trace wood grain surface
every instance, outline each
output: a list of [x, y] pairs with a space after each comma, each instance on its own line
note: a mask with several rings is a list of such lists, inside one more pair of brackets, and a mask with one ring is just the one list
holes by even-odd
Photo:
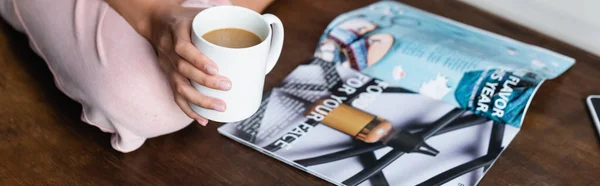
[[[44, 62], [31, 51], [26, 38], [13, 30], [4, 22], [0, 23], [0, 185], [211, 185], [331, 185], [326, 182], [219, 135], [216, 130], [220, 124], [212, 123], [207, 127], [192, 125], [178, 132], [149, 140], [141, 149], [128, 154], [118, 153], [110, 147], [108, 134], [80, 121], [81, 106], [61, 93], [54, 85], [53, 78]], [[488, 14], [456, 1], [431, 1], [409, 0], [405, 3], [449, 18], [525, 42], [541, 46], [575, 58], [577, 62], [575, 66], [558, 78], [546, 82], [537, 93], [526, 116], [522, 130], [484, 178], [480, 185], [600, 185], [600, 141], [585, 104], [585, 97], [591, 94], [600, 94], [600, 58], [556, 40]], [[285, 25], [286, 35], [284, 50], [279, 63], [268, 77], [265, 89], [269, 89], [280, 81], [300, 63], [312, 56], [318, 39], [329, 22], [339, 14], [368, 5], [376, 0], [279, 0], [265, 11], [279, 16]]]

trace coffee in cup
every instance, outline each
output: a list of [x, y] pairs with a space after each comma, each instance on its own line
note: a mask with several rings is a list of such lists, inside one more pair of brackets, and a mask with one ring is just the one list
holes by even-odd
[[249, 31], [243, 29], [233, 28], [222, 28], [224, 29], [219, 29], [211, 31], [203, 35], [202, 38], [209, 42], [223, 47], [232, 48], [244, 48], [253, 46], [259, 44], [262, 40], [255, 34]]

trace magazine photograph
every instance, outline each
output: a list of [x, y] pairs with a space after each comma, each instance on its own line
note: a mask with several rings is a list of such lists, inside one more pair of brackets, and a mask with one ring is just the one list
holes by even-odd
[[249, 119], [225, 125], [218, 129], [222, 134], [296, 167], [339, 185], [438, 185], [448, 183], [452, 185], [475, 185], [517, 133], [519, 129], [474, 114], [444, 102], [400, 88], [345, 67], [337, 66], [320, 59], [316, 59], [309, 64], [298, 66], [282, 83], [267, 94], [259, 111]]

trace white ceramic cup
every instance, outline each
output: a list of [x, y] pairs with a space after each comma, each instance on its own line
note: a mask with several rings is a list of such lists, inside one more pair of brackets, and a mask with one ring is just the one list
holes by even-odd
[[[281, 53], [284, 37], [284, 31], [282, 23], [276, 16], [269, 14], [262, 15], [256, 12], [246, 8], [235, 6], [216, 6], [204, 10], [195, 16], [192, 25], [192, 41], [198, 50], [218, 65], [219, 75], [229, 78], [232, 84], [231, 89], [227, 91], [223, 91], [209, 88], [192, 81], [192, 85], [201, 93], [207, 96], [216, 98], [224, 101], [226, 105], [226, 111], [222, 112], [217, 111], [200, 107], [190, 103], [191, 108], [198, 114], [210, 120], [220, 122], [233, 122], [242, 120], [247, 118], [254, 114], [258, 109], [262, 101], [263, 89], [266, 74], [270, 72], [276, 64]], [[206, 33], [215, 30], [225, 28], [237, 28], [252, 32], [263, 40], [259, 44], [245, 48], [228, 48], [216, 45], [209, 42], [201, 37]]]

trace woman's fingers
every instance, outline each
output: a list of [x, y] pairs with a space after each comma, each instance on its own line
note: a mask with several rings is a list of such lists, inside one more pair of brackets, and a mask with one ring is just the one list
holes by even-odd
[[[174, 91], [174, 98], [175, 102], [186, 115], [191, 118], [195, 120], [200, 124], [204, 126], [208, 123], [207, 119], [199, 115], [193, 111], [188, 103], [184, 98], [183, 96]], [[161, 55], [158, 56], [159, 64], [163, 69], [163, 70], [169, 74], [172, 74], [170, 78], [170, 83], [172, 87], [173, 90], [176, 90], [176, 88], [180, 83], [176, 82], [175, 79], [180, 79], [175, 76], [180, 76], [168, 60], [168, 59]]]
[[227, 91], [231, 89], [231, 82], [227, 78], [220, 76], [213, 75], [209, 75], [199, 70], [183, 59], [179, 59], [176, 63], [176, 67], [178, 72], [192, 81], [193, 81], [209, 88]]
[[176, 69], [184, 76], [193, 81], [207, 87], [222, 90], [230, 90], [231, 86], [231, 82], [226, 78], [218, 75], [218, 69], [216, 64], [197, 50], [191, 42], [190, 36], [191, 22], [183, 21], [175, 23], [172, 27], [175, 55], [172, 59], [174, 59]]
[[191, 37], [191, 21], [180, 21], [172, 27], [174, 45], [174, 49], [177, 54], [190, 63], [195, 67], [200, 70], [201, 70], [210, 75], [214, 75], [218, 74], [218, 66], [214, 62], [204, 55], [192, 44]]
[[178, 43], [176, 44], [175, 51], [177, 54], [190, 63], [196, 68], [210, 75], [217, 75], [219, 70], [217, 65], [211, 60], [207, 57], [201, 53], [200, 54], [199, 50], [194, 47], [192, 43], [177, 41]]
[[177, 94], [175, 94], [175, 101], [176, 103], [182, 110], [187, 116], [195, 120], [200, 124], [204, 126], [206, 126], [208, 122], [209, 121], [205, 118], [200, 116], [192, 110], [188, 103], [181, 95]]
[[186, 100], [197, 106], [205, 108], [222, 112], [226, 110], [226, 106], [224, 102], [220, 100], [210, 97], [204, 95], [199, 92], [194, 88], [191, 85], [187, 79], [181, 75], [177, 74], [173, 74], [173, 79], [175, 86], [176, 93], [182, 96]]
[[[212, 109], [213, 105], [209, 99], [213, 100], [220, 101], [213, 98], [209, 98], [206, 96], [201, 95], [198, 91], [192, 87], [189, 81], [182, 75], [178, 72], [167, 58], [159, 54], [159, 63], [163, 69], [169, 76], [170, 83], [174, 92], [174, 99], [176, 103], [187, 116], [196, 120], [200, 124], [204, 126], [208, 123], [207, 119], [199, 115], [193, 111], [189, 104], [190, 103], [209, 109]], [[200, 94], [199, 96], [194, 94]], [[193, 94], [191, 96], [188, 94]]]

